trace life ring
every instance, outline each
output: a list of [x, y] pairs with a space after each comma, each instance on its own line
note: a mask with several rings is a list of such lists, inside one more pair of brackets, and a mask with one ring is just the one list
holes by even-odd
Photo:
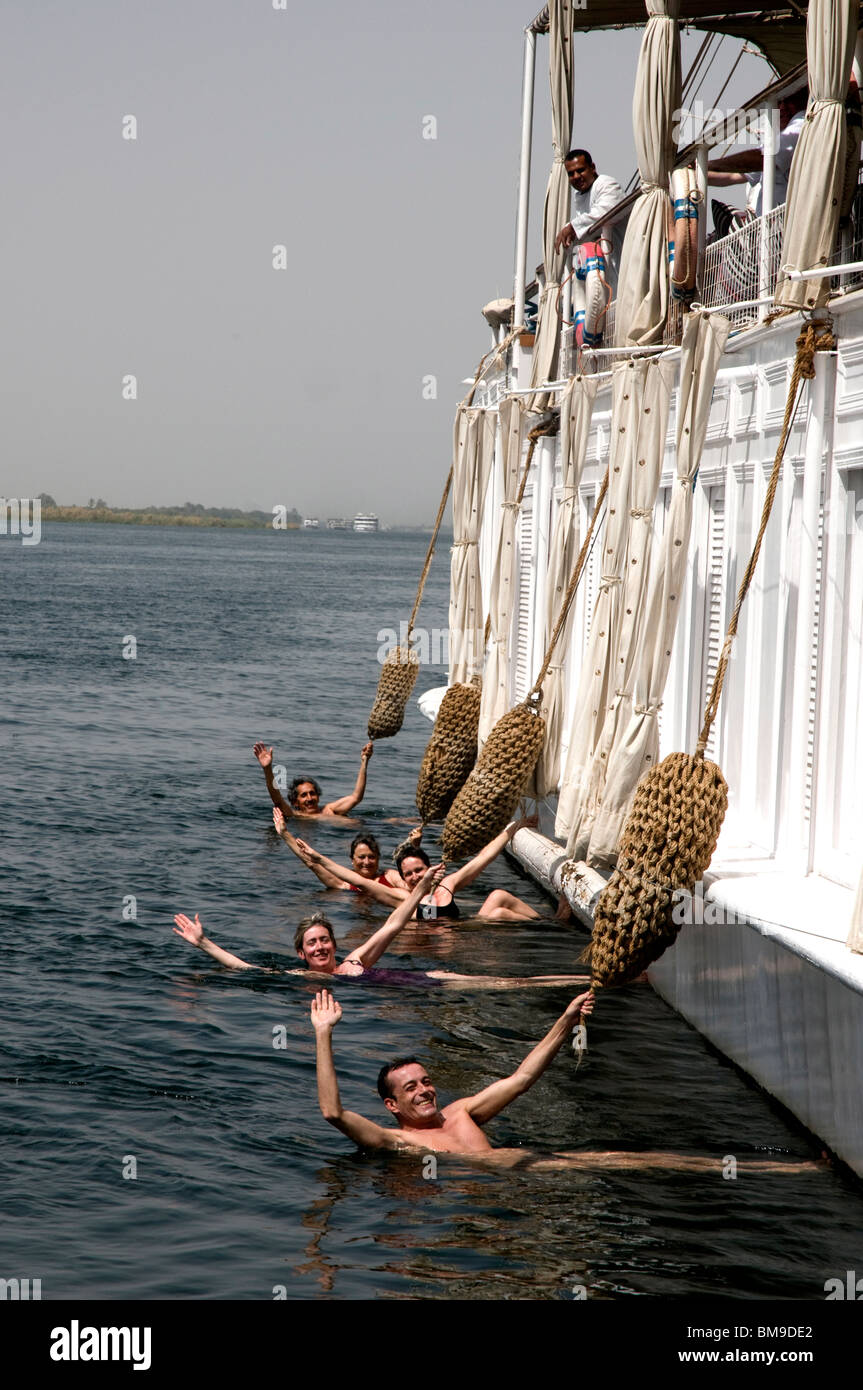
[[606, 280], [606, 257], [601, 242], [583, 242], [578, 247], [578, 259], [573, 280], [574, 318], [577, 347], [599, 347], [602, 342], [604, 321], [611, 298], [611, 289]]
[[673, 213], [673, 227], [669, 250], [671, 288], [672, 298], [690, 303], [696, 286], [698, 259], [698, 223], [701, 198], [694, 170], [687, 168], [673, 170], [671, 178]]

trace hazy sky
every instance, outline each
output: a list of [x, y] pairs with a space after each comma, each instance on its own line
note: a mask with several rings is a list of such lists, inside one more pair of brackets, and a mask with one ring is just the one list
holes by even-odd
[[[5, 0], [0, 80], [3, 94], [2, 492], [9, 497], [48, 492], [65, 504], [102, 496], [113, 506], [182, 503], [271, 507], [279, 502], [322, 517], [373, 509], [388, 523], [431, 522], [449, 464], [453, 410], [490, 339], [480, 311], [486, 300], [512, 292], [524, 26], [540, 6], [505, 0], [296, 3], [277, 11], [269, 0]], [[630, 101], [641, 31], [577, 38], [574, 142], [590, 147], [600, 168], [626, 182], [634, 167]], [[546, 37], [538, 38], [530, 267], [539, 262], [542, 200], [551, 157]], [[746, 56], [723, 100], [723, 107], [750, 96], [770, 75], [763, 61]], [[739, 46], [728, 39], [703, 94], [710, 105]], [[288, 270], [272, 269], [273, 245], [287, 246]], [[138, 399], [122, 399], [124, 375], [137, 376]], [[426, 374], [438, 377], [438, 400], [421, 397]], [[423, 116], [436, 117], [438, 139], [422, 139]], [[137, 118], [137, 140], [122, 138], [124, 116]]]

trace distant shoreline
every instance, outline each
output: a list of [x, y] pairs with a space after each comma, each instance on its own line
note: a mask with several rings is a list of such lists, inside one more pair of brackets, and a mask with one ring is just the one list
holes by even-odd
[[[80, 522], [94, 522], [124, 524], [208, 527], [213, 528], [252, 529], [272, 528], [272, 517], [266, 520], [249, 516], [219, 517], [178, 512], [165, 512], [76, 507], [42, 506], [41, 521]], [[303, 530], [301, 522], [287, 521], [282, 529]]]
[[[226, 529], [272, 529], [308, 533], [314, 535], [355, 534], [350, 526], [343, 531], [332, 531], [328, 528], [305, 528], [301, 521], [289, 520], [274, 529], [272, 515], [261, 518], [249, 514], [230, 517], [222, 517], [180, 512], [172, 512], [68, 506], [47, 506], [43, 504], [41, 510], [42, 522], [86, 523], [90, 522], [148, 526], [169, 526]], [[386, 533], [429, 534], [432, 528], [427, 526], [395, 526], [386, 528]]]

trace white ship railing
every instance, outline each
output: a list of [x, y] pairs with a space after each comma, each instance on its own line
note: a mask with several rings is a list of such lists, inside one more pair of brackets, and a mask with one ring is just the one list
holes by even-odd
[[712, 242], [706, 246], [702, 265], [700, 302], [707, 308], [729, 305], [727, 312], [733, 329], [740, 330], [763, 318], [766, 305], [752, 302], [763, 300], [774, 293], [780, 262], [785, 207], [784, 203], [762, 217], [749, 219], [726, 236]]
[[[761, 217], [748, 220], [728, 234], [707, 244], [703, 255], [697, 300], [706, 309], [720, 309], [730, 317], [733, 333], [751, 327], [768, 316], [779, 272], [785, 209], [784, 203]], [[851, 225], [840, 233], [834, 260], [837, 265], [851, 265], [851, 270], [830, 277], [831, 295], [847, 293], [863, 283], [863, 198], [863, 186], [861, 182], [852, 211]], [[578, 370], [608, 371], [614, 356], [607, 348], [577, 355], [573, 327], [564, 323], [561, 338], [562, 348], [561, 377]], [[679, 301], [672, 302], [662, 341], [665, 346], [679, 344], [682, 330], [683, 308]], [[604, 342], [610, 345], [614, 340], [616, 303], [611, 303], [604, 324]]]

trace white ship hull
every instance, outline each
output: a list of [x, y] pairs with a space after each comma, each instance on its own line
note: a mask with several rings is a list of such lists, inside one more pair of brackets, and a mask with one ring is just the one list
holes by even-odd
[[[860, 873], [863, 814], [863, 452], [863, 290], [831, 303], [839, 352], [819, 358], [817, 380], [808, 388], [794, 427], [756, 578], [748, 597], [708, 754], [718, 762], [729, 784], [729, 807], [702, 901], [693, 902], [694, 925], [684, 926], [676, 943], [649, 971], [656, 989], [706, 1036], [789, 1108], [846, 1162], [863, 1176], [863, 958], [845, 945]], [[795, 316], [731, 338], [720, 366], [697, 483], [689, 568], [661, 716], [661, 753], [694, 749], [706, 698], [741, 576], [758, 527], [766, 483], [778, 442], [799, 319]], [[541, 662], [545, 640], [545, 573], [561, 478], [557, 439], [541, 440], [517, 524], [518, 596], [510, 639], [510, 705], [526, 697]], [[512, 845], [516, 858], [544, 886], [557, 892], [567, 850], [554, 836], [555, 797], [541, 804], [541, 834], [521, 831]], [[597, 394], [588, 457], [581, 484], [581, 531], [585, 532], [607, 460], [611, 391]], [[580, 587], [565, 668], [569, 724], [599, 576], [594, 553]], [[489, 593], [503, 481], [495, 470], [489, 485], [479, 550], [484, 592]], [[581, 866], [565, 890], [586, 925], [609, 871]], [[655, 544], [661, 535], [674, 475], [674, 404], [672, 400], [662, 481], [654, 516]], [[492, 405], [505, 380], [491, 381], [474, 403]]]

